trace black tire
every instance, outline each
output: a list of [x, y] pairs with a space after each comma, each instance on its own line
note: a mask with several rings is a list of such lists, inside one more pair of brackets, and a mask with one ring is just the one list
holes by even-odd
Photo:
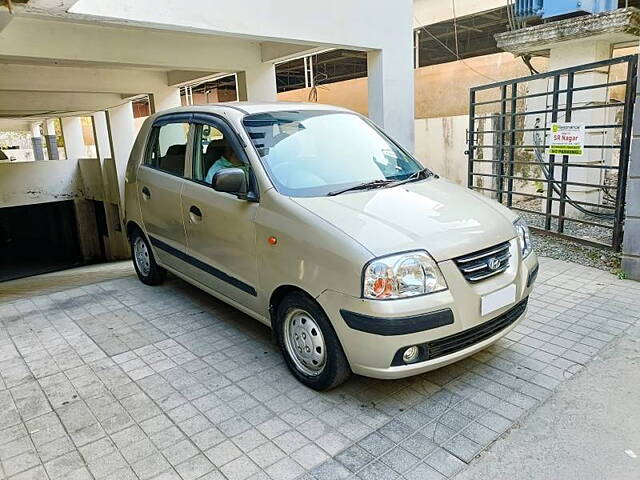
[[[294, 292], [287, 295], [279, 304], [276, 311], [276, 335], [286, 364], [293, 375], [302, 383], [308, 387], [318, 391], [328, 390], [341, 384], [347, 380], [351, 373], [349, 364], [339, 340], [328, 318], [323, 310], [313, 299], [301, 292]], [[326, 360], [321, 371], [313, 375], [307, 374], [296, 365], [296, 361], [289, 352], [286, 345], [284, 324], [288, 315], [297, 310], [300, 310], [309, 315], [321, 331], [326, 351]]]
[[[147, 285], [153, 286], [161, 284], [166, 279], [166, 270], [158, 265], [155, 260], [151, 247], [146, 237], [139, 228], [135, 228], [130, 235], [130, 245], [133, 264], [140, 281]], [[139, 266], [136, 257], [135, 244], [140, 241], [143, 242], [148, 254], [148, 269]]]

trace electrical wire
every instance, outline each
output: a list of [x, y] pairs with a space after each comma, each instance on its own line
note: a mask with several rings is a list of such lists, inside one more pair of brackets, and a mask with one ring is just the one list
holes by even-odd
[[452, 11], [453, 17], [454, 37], [455, 41], [455, 53], [457, 58], [460, 58], [459, 51], [458, 35], [457, 24], [457, 18], [455, 4], [455, 0], [451, 0]]
[[453, 50], [428, 30], [423, 22], [414, 14], [414, 19], [419, 26], [419, 28], [429, 35], [434, 40], [450, 53], [455, 56], [456, 60], [461, 62], [465, 67], [477, 74], [493, 82], [498, 82], [498, 80], [480, 71], [469, 64], [459, 56], [457, 28], [457, 19], [455, 7], [455, 0], [452, 0], [452, 7], [454, 31], [456, 46], [456, 51]]
[[495, 78], [491, 77], [476, 69], [470, 65], [463, 59], [453, 50], [445, 44], [428, 30], [420, 20], [414, 15], [415, 20], [420, 26], [419, 28], [424, 31], [434, 40], [438, 43], [449, 52], [456, 57], [456, 60], [460, 61], [465, 67], [479, 75], [493, 82], [498, 82]]
[[535, 157], [545, 178], [550, 184], [552, 189], [556, 195], [572, 206], [577, 210], [586, 215], [601, 218], [613, 219], [616, 215], [608, 213], [591, 211], [583, 207], [574, 200], [566, 193], [563, 195], [561, 190], [555, 182], [555, 178], [552, 178], [550, 172], [544, 159], [544, 146], [541, 140], [539, 132], [535, 132], [533, 136], [535, 147]]

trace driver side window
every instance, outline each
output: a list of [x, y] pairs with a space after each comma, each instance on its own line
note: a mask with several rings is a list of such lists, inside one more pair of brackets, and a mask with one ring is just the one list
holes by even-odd
[[241, 168], [247, 173], [249, 168], [242, 160], [223, 131], [212, 125], [200, 124], [195, 126], [195, 138], [193, 164], [193, 179], [203, 183], [211, 184], [215, 173], [224, 168]]

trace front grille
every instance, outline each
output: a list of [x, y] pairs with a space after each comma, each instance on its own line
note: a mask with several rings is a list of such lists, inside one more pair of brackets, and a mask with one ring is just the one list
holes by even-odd
[[509, 267], [510, 251], [510, 242], [505, 242], [498, 245], [491, 247], [466, 255], [453, 259], [467, 281], [472, 282], [477, 282], [498, 274], [504, 271]]
[[457, 352], [491, 337], [512, 324], [524, 313], [527, 305], [528, 298], [526, 298], [506, 312], [484, 323], [453, 335], [426, 343], [427, 358], [424, 360], [430, 360]]

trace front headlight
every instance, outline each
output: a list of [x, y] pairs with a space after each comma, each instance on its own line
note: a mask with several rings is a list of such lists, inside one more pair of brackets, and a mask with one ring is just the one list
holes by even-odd
[[530, 254], [533, 249], [529, 229], [523, 218], [519, 218], [514, 222], [514, 226], [518, 235], [522, 254], [522, 258], [526, 258]]
[[415, 251], [373, 259], [364, 267], [363, 282], [363, 297], [373, 299], [392, 299], [423, 295], [447, 289], [447, 284], [438, 266], [426, 251]]

